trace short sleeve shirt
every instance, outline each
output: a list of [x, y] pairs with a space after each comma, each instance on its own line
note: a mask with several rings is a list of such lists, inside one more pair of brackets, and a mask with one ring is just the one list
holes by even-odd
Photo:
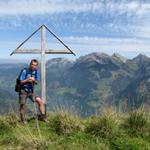
[[[22, 73], [21, 74], [19, 79], [22, 80], [24, 80], [30, 77], [34, 77], [35, 79], [35, 80], [39, 81], [40, 80], [40, 76], [38, 71], [34, 70], [33, 71], [28, 68], [29, 69], [23, 69]], [[32, 92], [33, 94], [34, 89], [34, 85], [31, 83], [26, 83], [22, 85], [21, 89], [25, 90], [27, 92]]]

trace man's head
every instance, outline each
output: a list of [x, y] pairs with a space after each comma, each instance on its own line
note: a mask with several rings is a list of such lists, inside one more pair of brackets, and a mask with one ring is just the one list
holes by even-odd
[[38, 68], [38, 60], [34, 59], [32, 59], [30, 63], [30, 69], [33, 70], [37, 70]]

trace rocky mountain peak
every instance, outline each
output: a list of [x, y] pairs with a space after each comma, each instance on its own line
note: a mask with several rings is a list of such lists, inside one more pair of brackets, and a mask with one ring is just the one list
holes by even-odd
[[127, 60], [127, 58], [120, 55], [121, 54], [116, 53], [115, 52], [112, 56], [113, 59], [121, 61], [125, 63]]
[[56, 67], [67, 66], [73, 64], [73, 61], [65, 58], [54, 58], [47, 61], [47, 67], [51, 67], [51, 66], [55, 67], [56, 65]]
[[99, 53], [93, 52], [95, 53], [91, 53], [87, 55], [83, 56], [81, 56], [78, 60], [77, 58], [77, 63], [84, 63], [89, 62], [87, 63], [91, 62], [94, 62], [101, 63], [104, 61], [102, 60], [110, 59], [109, 55], [108, 55], [104, 53]]
[[145, 55], [141, 54], [139, 54], [139, 55], [132, 59], [132, 61], [133, 61], [138, 64], [142, 64], [150, 61], [150, 58]]

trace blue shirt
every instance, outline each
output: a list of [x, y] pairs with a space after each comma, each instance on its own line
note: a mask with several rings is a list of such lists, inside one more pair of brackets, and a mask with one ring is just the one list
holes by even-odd
[[[22, 80], [24, 80], [30, 77], [34, 77], [35, 79], [35, 80], [39, 81], [40, 79], [40, 77], [39, 72], [34, 70], [35, 71], [33, 71], [28, 68], [26, 69], [24, 69], [21, 74], [19, 79]], [[25, 90], [27, 92], [32, 92], [33, 94], [34, 89], [34, 85], [31, 83], [26, 83], [22, 85], [21, 89]]]

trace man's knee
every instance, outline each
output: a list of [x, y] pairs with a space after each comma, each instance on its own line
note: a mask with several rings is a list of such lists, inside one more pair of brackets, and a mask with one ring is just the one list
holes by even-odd
[[36, 97], [35, 101], [40, 105], [44, 105], [44, 101], [39, 97]]

